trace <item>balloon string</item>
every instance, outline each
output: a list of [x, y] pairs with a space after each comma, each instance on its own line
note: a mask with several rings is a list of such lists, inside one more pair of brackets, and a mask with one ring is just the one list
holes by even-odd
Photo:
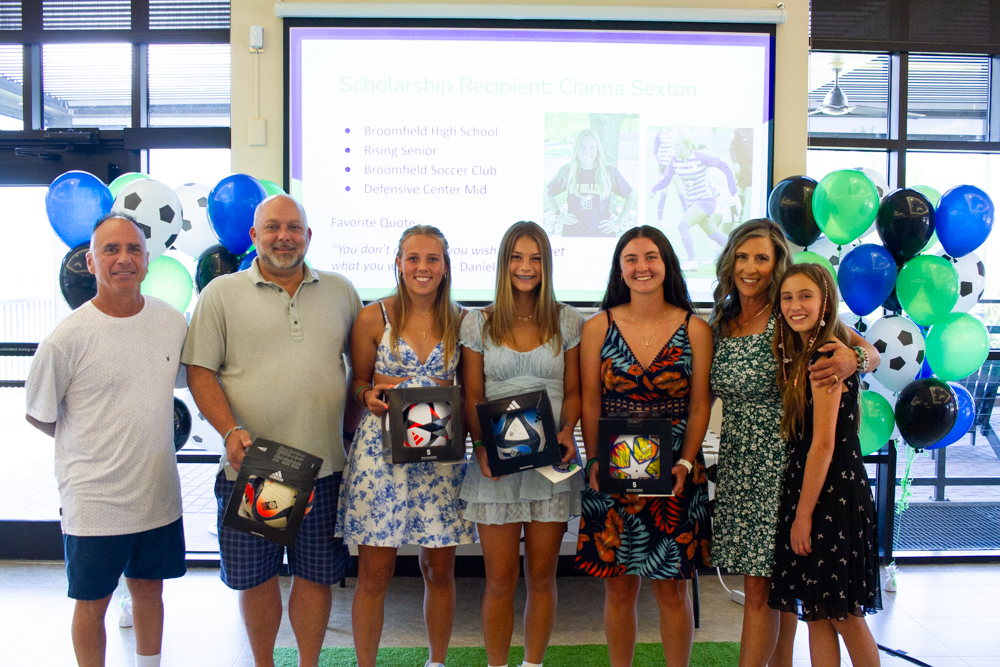
[[911, 470], [914, 459], [915, 461], [916, 452], [914, 448], [906, 446], [906, 464], [903, 475], [900, 481], [900, 495], [896, 502], [895, 513], [896, 514], [894, 544], [898, 542], [900, 530], [899, 516], [909, 508], [909, 500], [912, 495], [911, 488]]

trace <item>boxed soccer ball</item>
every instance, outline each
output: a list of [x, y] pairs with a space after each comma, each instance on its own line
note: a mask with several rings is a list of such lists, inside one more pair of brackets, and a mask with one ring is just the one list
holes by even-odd
[[671, 471], [681, 453], [673, 449], [672, 420], [649, 418], [600, 418], [598, 428], [598, 478], [600, 491], [611, 494], [660, 495], [673, 495], [673, 479]]
[[559, 464], [563, 455], [556, 440], [557, 432], [548, 393], [543, 389], [480, 403], [476, 407], [491, 473], [496, 476]]
[[383, 439], [390, 446], [392, 463], [442, 462], [441, 463], [465, 461], [465, 433], [462, 420], [460, 387], [456, 385], [429, 387], [410, 387], [391, 389], [385, 392], [389, 409], [385, 417]]
[[312, 508], [314, 485], [323, 460], [300, 450], [258, 437], [247, 450], [225, 513], [223, 524], [230, 528], [255, 535], [284, 546], [292, 546], [302, 521]]

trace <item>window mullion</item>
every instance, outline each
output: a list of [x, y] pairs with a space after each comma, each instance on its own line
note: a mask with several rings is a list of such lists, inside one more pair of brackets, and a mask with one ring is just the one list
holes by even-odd
[[908, 57], [908, 53], [903, 53], [894, 53], [890, 56], [889, 107], [889, 138], [894, 142], [894, 146], [889, 153], [889, 176], [888, 181], [891, 189], [905, 187], [905, 155], [907, 136]]
[[1000, 142], [1000, 55], [993, 55], [990, 59], [989, 98], [987, 115], [988, 131], [988, 140], [991, 142]]
[[149, 98], [148, 81], [148, 44], [133, 44], [131, 105], [132, 109], [132, 128], [144, 128], [148, 126], [148, 102]]

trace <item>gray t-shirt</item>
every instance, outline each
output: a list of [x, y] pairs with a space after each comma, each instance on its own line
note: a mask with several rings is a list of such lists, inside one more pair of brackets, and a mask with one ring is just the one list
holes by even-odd
[[[344, 470], [345, 454], [342, 434], [345, 403], [347, 396], [345, 356], [349, 354], [351, 329], [362, 304], [354, 286], [340, 274], [305, 269], [306, 277], [293, 298], [276, 284], [263, 279], [255, 259], [250, 269], [214, 279], [202, 293], [193, 314], [181, 359], [184, 364], [201, 366], [217, 372], [236, 422], [245, 428], [252, 438], [267, 438], [323, 458], [320, 477]], [[226, 478], [235, 479], [235, 472], [225, 463]]]
[[60, 494], [63, 533], [76, 536], [102, 536], [132, 534], [168, 525], [181, 517], [181, 493], [173, 441], [173, 393], [187, 326], [184, 316], [166, 302], [147, 296], [142, 310], [132, 317], [118, 318], [105, 314], [88, 301], [69, 316], [39, 345], [26, 384], [26, 413], [41, 422], [56, 423], [55, 446], [55, 470]]

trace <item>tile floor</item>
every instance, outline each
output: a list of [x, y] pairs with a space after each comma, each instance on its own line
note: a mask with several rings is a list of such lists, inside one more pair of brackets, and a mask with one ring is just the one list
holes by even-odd
[[[878, 643], [903, 650], [934, 667], [998, 667], [1000, 659], [1000, 564], [984, 565], [903, 565], [899, 592], [885, 595], [885, 610], [868, 619]], [[0, 665], [47, 667], [75, 665], [69, 633], [73, 603], [65, 597], [65, 575], [61, 563], [0, 561]], [[165, 589], [166, 617], [162, 667], [248, 667], [253, 665], [237, 609], [236, 594], [220, 583], [216, 569], [192, 569], [185, 578], [167, 582]], [[603, 594], [600, 582], [585, 578], [560, 578], [560, 610], [552, 640], [554, 644], [599, 643], [604, 641], [600, 602]], [[419, 578], [399, 578], [393, 582], [388, 599], [383, 646], [416, 646], [424, 643], [421, 609], [422, 587]], [[743, 608], [729, 600], [715, 576], [704, 575], [701, 581], [702, 627], [695, 633], [695, 641], [738, 641]], [[482, 645], [479, 611], [483, 579], [459, 578], [459, 605], [452, 645]], [[350, 602], [354, 580], [348, 580], [348, 589], [334, 588], [334, 610], [325, 644], [333, 646], [351, 645]], [[133, 665], [133, 632], [117, 628], [117, 607], [108, 613], [108, 666]], [[659, 641], [652, 591], [645, 585], [640, 596], [640, 642]], [[807, 629], [801, 623], [795, 646], [795, 667], [809, 666]], [[278, 646], [294, 646], [294, 638], [286, 617], [278, 637]], [[883, 655], [883, 667], [907, 667], [913, 663]], [[519, 621], [515, 631], [515, 643], [524, 637]], [[729, 586], [738, 585], [739, 577], [725, 577]], [[523, 584], [519, 591], [519, 604], [523, 605]], [[287, 596], [287, 580], [281, 580]]]

